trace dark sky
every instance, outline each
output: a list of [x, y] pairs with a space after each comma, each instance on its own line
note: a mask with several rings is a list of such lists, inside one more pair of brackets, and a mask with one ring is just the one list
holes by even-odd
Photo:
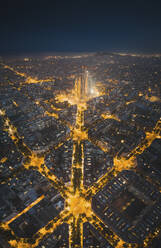
[[2, 0], [0, 4], [0, 54], [11, 53], [28, 53], [32, 52], [36, 53], [43, 52], [64, 52], [95, 51], [125, 51], [150, 52], [161, 52], [161, 5], [160, 1], [152, 1], [136, 0], [130, 1], [88, 0], [77, 0], [73, 1], [63, 0], [42, 1], [32, 0]]

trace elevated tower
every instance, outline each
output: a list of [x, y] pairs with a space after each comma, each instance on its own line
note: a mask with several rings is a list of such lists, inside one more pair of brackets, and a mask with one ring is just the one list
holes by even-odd
[[89, 73], [87, 69], [82, 69], [82, 71], [75, 79], [75, 93], [80, 100], [85, 100], [89, 98], [92, 92], [93, 82], [91, 76], [89, 76]]

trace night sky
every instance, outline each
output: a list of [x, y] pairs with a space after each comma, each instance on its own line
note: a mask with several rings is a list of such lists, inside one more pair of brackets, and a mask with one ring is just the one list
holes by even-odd
[[15, 0], [2, 0], [0, 4], [0, 55], [5, 54], [11, 54], [36, 53], [45, 52], [49, 53], [54, 52], [70, 52], [115, 51], [124, 51], [154, 53], [161, 52], [161, 1], [150, 1], [138, 0], [130, 1], [86, 0], [77, 0], [73, 1], [63, 0], [42, 1], [32, 0], [23, 0], [19, 1]]

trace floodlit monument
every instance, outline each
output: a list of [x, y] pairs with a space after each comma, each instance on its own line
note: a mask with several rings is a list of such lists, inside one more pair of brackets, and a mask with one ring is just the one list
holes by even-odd
[[89, 70], [83, 69], [82, 68], [82, 72], [77, 76], [76, 75], [75, 82], [75, 86], [74, 84], [75, 89], [75, 93], [80, 100], [83, 101], [88, 99], [92, 97], [91, 96], [95, 95], [95, 83], [88, 71]]

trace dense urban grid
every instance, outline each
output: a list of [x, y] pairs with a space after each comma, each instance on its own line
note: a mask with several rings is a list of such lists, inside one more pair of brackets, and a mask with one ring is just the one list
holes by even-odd
[[5, 248], [13, 247], [22, 248], [49, 248], [53, 247], [90, 248], [159, 248], [161, 243], [161, 98], [161, 55], [148, 55], [109, 53], [92, 53], [87, 54], [40, 56], [9, 58], [5, 57], [0, 58], [0, 180], [0, 247]]

